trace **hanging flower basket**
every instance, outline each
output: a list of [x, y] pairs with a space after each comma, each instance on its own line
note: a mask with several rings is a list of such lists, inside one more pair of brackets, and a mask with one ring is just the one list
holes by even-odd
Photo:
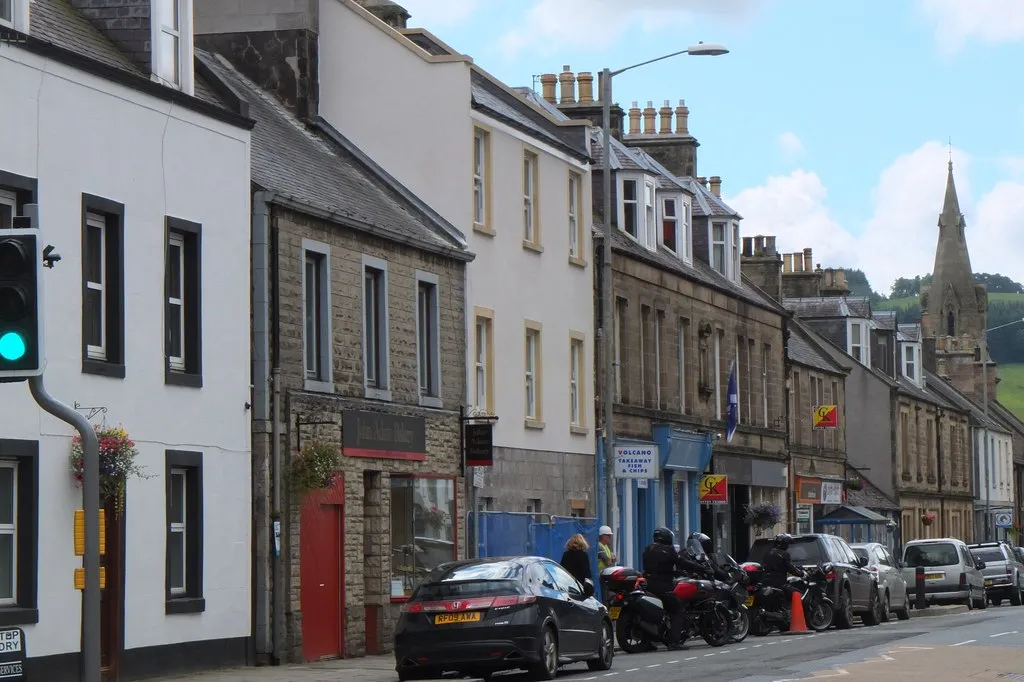
[[747, 506], [744, 518], [744, 522], [751, 526], [762, 529], [773, 527], [781, 520], [781, 511], [779, 507], [772, 503], [755, 503]]
[[[135, 445], [123, 427], [93, 426], [99, 443], [99, 461], [100, 477], [99, 484], [101, 503], [115, 501], [115, 514], [120, 515], [124, 508], [124, 498], [127, 480], [132, 477], [144, 479], [151, 478], [136, 461], [138, 453]], [[72, 438], [69, 466], [72, 477], [78, 486], [84, 481], [84, 456], [81, 436], [77, 435]]]
[[339, 452], [337, 447], [324, 443], [315, 441], [305, 447], [291, 459], [289, 467], [289, 479], [292, 491], [300, 498], [311, 491], [328, 489], [332, 485], [335, 473], [339, 466]]
[[926, 526], [930, 526], [935, 520], [937, 516], [933, 513], [929, 512], [929, 513], [922, 514], [921, 519], [922, 524]]
[[859, 491], [863, 490], [864, 486], [863, 480], [859, 477], [849, 479], [844, 482], [844, 486], [846, 490], [855, 491]]

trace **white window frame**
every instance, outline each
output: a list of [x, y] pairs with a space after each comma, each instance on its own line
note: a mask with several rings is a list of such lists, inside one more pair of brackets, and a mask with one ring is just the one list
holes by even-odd
[[488, 382], [490, 378], [488, 374], [488, 368], [490, 359], [489, 354], [493, 324], [493, 319], [480, 316], [477, 316], [475, 324], [475, 341], [476, 345], [475, 362], [475, 376], [476, 384], [475, 407], [489, 411], [493, 408], [489, 403], [488, 396]]
[[[685, 210], [683, 202], [679, 195], [662, 196], [659, 202], [660, 219], [658, 223], [658, 243], [678, 258], [682, 259], [685, 251], [681, 242], [681, 211]], [[673, 225], [675, 249], [665, 243], [665, 225], [670, 221]], [[670, 216], [667, 210], [670, 203], [673, 208], [673, 214]]]
[[524, 415], [527, 420], [539, 420], [538, 407], [538, 375], [540, 334], [538, 330], [528, 327], [525, 332], [524, 343], [524, 368], [525, 392]]
[[537, 206], [536, 196], [538, 184], [539, 156], [531, 151], [524, 151], [523, 156], [523, 212], [524, 242], [534, 243], [538, 241], [537, 216], [536, 212]]
[[473, 180], [474, 202], [474, 224], [481, 226], [487, 225], [487, 175], [488, 133], [476, 127], [474, 131], [474, 161]]
[[7, 468], [12, 469], [12, 522], [8, 524], [0, 524], [0, 535], [8, 535], [12, 536], [11, 574], [12, 578], [12, 597], [0, 599], [0, 606], [12, 606], [17, 605], [18, 597], [18, 481], [18, 462], [11, 460], [0, 460], [0, 468]]
[[570, 171], [568, 175], [568, 205], [567, 209], [568, 213], [569, 245], [568, 253], [570, 258], [579, 258], [580, 253], [579, 204], [581, 181], [580, 174]]
[[729, 247], [731, 255], [729, 278], [736, 282], [740, 282], [741, 276], [740, 236], [739, 229], [739, 224], [733, 221], [730, 226], [730, 233], [729, 237], [730, 241]]
[[[179, 285], [180, 297], [175, 297], [169, 294], [167, 302], [169, 306], [177, 305], [179, 312], [177, 323], [180, 329], [181, 349], [181, 356], [169, 356], [168, 361], [171, 370], [181, 372], [186, 370], [186, 351], [187, 343], [186, 334], [185, 287], [187, 275], [186, 271], [187, 261], [185, 252], [186, 236], [177, 232], [170, 232], [168, 236], [168, 247], [174, 246], [178, 248], [179, 257], [178, 272], [180, 278]], [[168, 325], [173, 324], [172, 320], [168, 319]]]
[[[863, 365], [869, 367], [871, 366], [870, 332], [869, 321], [858, 318], [847, 318], [847, 322], [848, 354]], [[854, 353], [854, 348], [859, 348], [861, 358], [858, 359]], [[856, 329], [858, 332], [856, 341], [854, 338], [854, 333]]]
[[692, 263], [692, 203], [683, 198], [684, 214], [684, 222], [682, 239], [683, 249], [681, 256], [685, 263]]
[[[725, 277], [729, 277], [729, 265], [728, 261], [729, 257], [728, 243], [729, 235], [729, 222], [713, 221], [709, 225], [709, 261], [711, 268], [720, 274]], [[716, 249], [720, 246], [722, 255], [721, 262], [721, 271], [716, 265]], [[715, 239], [715, 228], [720, 226], [722, 229], [722, 240]]]
[[[182, 497], [180, 501], [182, 512], [182, 522], [171, 522], [168, 518], [168, 531], [171, 535], [180, 534], [182, 551], [181, 558], [181, 567], [182, 583], [181, 587], [170, 586], [169, 590], [171, 595], [180, 596], [187, 594], [188, 586], [187, 568], [188, 564], [188, 532], [187, 528], [188, 520], [187, 500], [188, 496], [188, 478], [186, 469], [174, 467], [170, 469], [170, 477], [180, 476], [182, 481], [181, 492]], [[174, 490], [173, 482], [169, 489]]]
[[[331, 256], [330, 246], [324, 243], [304, 238], [301, 243], [302, 255], [302, 269], [303, 351], [304, 385], [306, 390], [321, 392], [334, 392], [333, 369], [332, 317]], [[306, 265], [310, 255], [314, 255], [318, 261], [319, 271], [320, 303], [318, 313], [319, 328], [314, 332], [318, 334], [319, 357], [317, 371], [310, 376], [309, 369], [309, 359], [307, 355], [307, 335], [310, 331], [306, 323], [307, 297]]]
[[654, 181], [649, 179], [645, 178], [644, 187], [644, 217], [645, 241], [643, 242], [649, 250], [656, 250], [658, 242], [656, 230], [657, 225], [656, 188]]
[[[151, 15], [151, 37], [152, 79], [165, 85], [180, 90], [185, 94], [194, 95], [194, 71], [193, 56], [194, 52], [193, 25], [193, 0], [178, 0], [178, 27], [168, 26], [161, 23], [158, 18], [162, 16], [164, 7], [168, 4], [172, 5], [176, 0], [154, 0]], [[163, 76], [170, 67], [163, 63], [163, 53], [161, 46], [165, 40], [173, 38], [178, 39], [178, 57], [179, 71], [176, 75], [177, 80], [169, 80]]]
[[[362, 293], [361, 299], [364, 379], [364, 396], [369, 399], [388, 401], [392, 401], [390, 368], [389, 297], [389, 283], [388, 262], [382, 259], [363, 254], [361, 283]], [[366, 325], [367, 305], [367, 289], [366, 285], [367, 271], [372, 269], [379, 273], [381, 291], [374, 302], [375, 306], [376, 323], [379, 329], [379, 345], [374, 356], [378, 376], [371, 385], [368, 371], [370, 366], [370, 331]]]
[[677, 339], [678, 337], [678, 364], [679, 368], [678, 375], [679, 403], [679, 407], [680, 413], [685, 414], [687, 405], [686, 384], [686, 336], [688, 329], [685, 319], [681, 318], [678, 322]]
[[920, 355], [916, 344], [912, 343], [905, 343], [903, 346], [903, 376], [917, 384], [920, 373], [918, 370]]
[[12, 221], [12, 225], [0, 225], [0, 229], [13, 227], [13, 218], [18, 215], [17, 196], [14, 192], [9, 190], [0, 188], [0, 204], [9, 207], [11, 211]]
[[575, 338], [570, 338], [570, 375], [569, 379], [570, 397], [570, 425], [578, 427], [583, 425], [582, 420], [581, 380], [582, 381], [583, 342]]
[[[417, 270], [415, 274], [416, 286], [416, 308], [417, 372], [419, 391], [419, 405], [426, 407], [439, 408], [443, 407], [441, 395], [442, 383], [441, 379], [440, 328], [440, 280], [436, 274]], [[425, 284], [429, 288], [431, 297], [430, 308], [430, 338], [425, 339], [421, 322], [423, 317], [421, 291]], [[427, 379], [430, 385], [423, 386], [423, 374], [424, 342], [429, 347], [426, 349], [432, 369]]]
[[93, 360], [106, 361], [107, 357], [107, 294], [106, 282], [107, 258], [107, 229], [105, 216], [89, 211], [86, 215], [87, 235], [89, 228], [99, 229], [100, 235], [100, 263], [99, 282], [92, 281], [83, 276], [87, 290], [100, 292], [99, 316], [100, 342], [99, 346], [89, 344], [86, 349], [88, 358]]
[[[30, 32], [29, 24], [30, 16], [30, 0], [6, 0], [6, 3], [10, 7], [11, 19], [9, 20], [0, 19], [0, 26], [4, 26], [25, 34]], [[0, 5], [4, 4], [5, 0], [0, 1]]]

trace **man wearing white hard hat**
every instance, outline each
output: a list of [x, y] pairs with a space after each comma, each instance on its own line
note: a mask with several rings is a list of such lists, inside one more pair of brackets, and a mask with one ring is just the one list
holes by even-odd
[[598, 565], [599, 572], [610, 566], [616, 565], [617, 559], [612, 549], [613, 535], [612, 529], [606, 525], [599, 528], [599, 534], [597, 551]]

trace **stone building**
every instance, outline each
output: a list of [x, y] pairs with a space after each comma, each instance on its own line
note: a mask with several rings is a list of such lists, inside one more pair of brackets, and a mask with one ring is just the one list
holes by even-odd
[[[746, 504], [770, 501], [784, 508], [788, 459], [785, 436], [783, 309], [744, 279], [739, 264], [739, 215], [720, 199], [720, 182], [691, 178], [684, 168], [667, 168], [639, 147], [630, 147], [632, 136], [671, 138], [673, 110], [634, 107], [629, 110], [629, 133], [620, 140], [622, 109], [613, 107], [612, 190], [613, 222], [612, 259], [614, 384], [614, 420], [619, 538], [622, 561], [635, 562], [655, 527], [668, 524], [681, 537], [698, 528], [712, 536], [717, 546], [741, 559], [745, 557], [755, 532], [743, 521]], [[600, 122], [600, 103], [590, 98], [555, 97], [549, 90], [547, 102], [573, 117]], [[730, 442], [725, 436], [730, 371], [735, 372], [739, 404], [739, 428]], [[602, 137], [596, 130], [593, 138], [595, 215], [602, 211]], [[723, 476], [716, 491], [701, 491], [705, 473]], [[585, 82], [590, 76], [565, 70], [560, 80]], [[594, 239], [599, 248], [603, 233], [597, 228]], [[597, 279], [598, 311], [603, 282]], [[660, 115], [661, 132], [655, 132], [655, 115]], [[600, 263], [601, 247], [594, 256]]]
[[[388, 651], [397, 610], [423, 575], [436, 565], [465, 555], [459, 406], [465, 391], [465, 273], [469, 255], [463, 235], [328, 124], [303, 121], [273, 92], [264, 91], [222, 56], [205, 53], [201, 59], [257, 123], [252, 141], [253, 231], [254, 462], [258, 537], [274, 538], [280, 521], [280, 576], [274, 574], [274, 552], [257, 543], [257, 651], [296, 662]], [[327, 489], [294, 490], [296, 462], [317, 446], [340, 453], [336, 474]], [[281, 627], [285, 638], [270, 637]]]

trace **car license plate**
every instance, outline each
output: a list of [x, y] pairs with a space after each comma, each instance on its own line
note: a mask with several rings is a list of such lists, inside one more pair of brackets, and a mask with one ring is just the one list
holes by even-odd
[[937, 580], [942, 579], [943, 575], [942, 573], [929, 573], [925, 575], [925, 580]]
[[745, 607], [752, 607], [754, 604], [754, 596], [748, 596], [744, 602]]
[[437, 614], [434, 621], [435, 625], [459, 623], [476, 622], [481, 621], [481, 612], [477, 611], [473, 612], [451, 613], [441, 614]]
[[985, 586], [988, 587], [993, 585], [993, 581], [991, 580], [985, 580], [984, 583]]
[[619, 616], [621, 611], [621, 607], [611, 607], [609, 610], [609, 615], [612, 621], [617, 620]]

